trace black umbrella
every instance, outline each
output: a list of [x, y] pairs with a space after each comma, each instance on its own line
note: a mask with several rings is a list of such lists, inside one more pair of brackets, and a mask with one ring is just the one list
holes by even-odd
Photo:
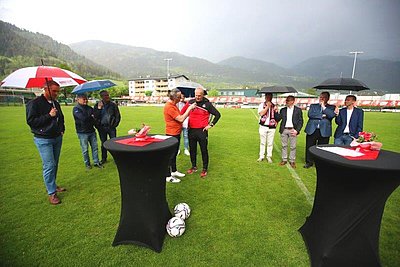
[[297, 93], [297, 91], [295, 88], [288, 86], [270, 86], [268, 87], [264, 87], [257, 92], [258, 94], [269, 93]]
[[314, 88], [318, 89], [331, 90], [345, 90], [354, 91], [369, 90], [369, 88], [362, 82], [358, 80], [351, 78], [331, 78], [333, 79], [328, 79], [324, 81], [320, 84], [314, 87]]
[[184, 97], [194, 97], [195, 95], [195, 89], [198, 88], [203, 88], [205, 91], [204, 90], [204, 95], [208, 94], [207, 93], [204, 87], [201, 84], [190, 81], [185, 81], [177, 84], [176, 87], [178, 89], [186, 96]]

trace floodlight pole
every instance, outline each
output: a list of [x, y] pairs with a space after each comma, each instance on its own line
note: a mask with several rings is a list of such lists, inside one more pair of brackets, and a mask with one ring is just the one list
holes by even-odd
[[171, 78], [170, 77], [170, 61], [173, 59], [171, 58], [166, 58], [163, 60], [167, 61], [167, 79]]
[[354, 54], [353, 70], [352, 71], [352, 78], [354, 78], [355, 72], [356, 63], [357, 55], [360, 54], [365, 53], [362, 51], [352, 51], [354, 52], [349, 52], [350, 54]]

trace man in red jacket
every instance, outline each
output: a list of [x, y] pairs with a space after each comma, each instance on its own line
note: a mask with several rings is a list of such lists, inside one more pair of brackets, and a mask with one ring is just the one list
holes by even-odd
[[[212, 104], [208, 99], [204, 97], [205, 91], [201, 88], [197, 88], [195, 91], [195, 99], [188, 101], [185, 107], [181, 110], [181, 114], [185, 113], [186, 109], [192, 104], [195, 103], [198, 105], [189, 113], [189, 131], [188, 129], [189, 141], [190, 156], [192, 167], [186, 173], [191, 174], [197, 171], [196, 157], [197, 151], [197, 143], [199, 143], [201, 151], [203, 164], [203, 169], [200, 175], [203, 179], [207, 174], [209, 159], [207, 145], [208, 147], [208, 130], [214, 126], [217, 123], [221, 116], [219, 112]], [[211, 115], [215, 116], [211, 121]]]

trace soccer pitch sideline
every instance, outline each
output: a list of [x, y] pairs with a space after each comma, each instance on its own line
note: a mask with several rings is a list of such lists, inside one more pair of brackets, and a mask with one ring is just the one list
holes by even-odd
[[[69, 190], [61, 195], [62, 205], [52, 206], [48, 202], [41, 175], [41, 162], [28, 126], [25, 124], [25, 107], [0, 107], [0, 127], [2, 152], [0, 158], [1, 247], [0, 252], [1, 265], [8, 266], [56, 265], [64, 266], [310, 266], [305, 245], [298, 230], [311, 211], [316, 181], [315, 168], [303, 169], [305, 137], [303, 130], [298, 139], [296, 163], [299, 167], [294, 171], [286, 166], [279, 166], [280, 156], [280, 139], [276, 132], [272, 164], [257, 162], [259, 146], [258, 123], [255, 110], [219, 109], [222, 117], [218, 124], [210, 130], [209, 137], [210, 167], [207, 179], [200, 179], [198, 174], [188, 175], [178, 184], [167, 184], [167, 198], [171, 211], [177, 203], [186, 202], [191, 206], [192, 213], [186, 224], [186, 232], [179, 238], [166, 237], [162, 253], [158, 254], [148, 249], [134, 245], [111, 246], [118, 226], [120, 213], [120, 195], [118, 173], [112, 158], [105, 168], [87, 171], [84, 167], [78, 139], [75, 132], [71, 106], [62, 106], [66, 121], [66, 133], [64, 137], [58, 174], [58, 183]], [[400, 191], [398, 188], [387, 201], [381, 227], [379, 250], [383, 266], [400, 266]], [[377, 132], [384, 149], [400, 152], [400, 114], [384, 113], [365, 113], [364, 130]], [[129, 129], [140, 127], [143, 122], [153, 127], [149, 133], [165, 133], [162, 107], [121, 107], [122, 120], [118, 130], [119, 137], [125, 135]], [[181, 153], [178, 157], [178, 170], [185, 171], [190, 167], [189, 157]], [[197, 163], [201, 168], [201, 155]], [[304, 112], [305, 123], [308, 118]]]

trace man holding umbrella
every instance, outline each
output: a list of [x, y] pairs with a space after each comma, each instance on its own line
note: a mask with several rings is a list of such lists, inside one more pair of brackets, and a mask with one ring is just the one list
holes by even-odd
[[107, 135], [110, 138], [115, 138], [117, 133], [116, 128], [119, 124], [121, 118], [119, 108], [115, 103], [111, 101], [109, 94], [106, 90], [99, 92], [102, 100], [95, 104], [94, 109], [94, 116], [97, 121], [96, 128], [98, 129], [99, 135], [102, 145], [101, 149], [102, 153], [102, 157], [101, 164], [104, 164], [107, 160], [107, 151], [103, 145], [107, 139]]
[[258, 114], [260, 115], [259, 128], [260, 142], [260, 146], [259, 157], [257, 161], [260, 162], [264, 160], [266, 151], [267, 149], [267, 154], [266, 160], [267, 158], [268, 163], [272, 163], [272, 156], [274, 135], [276, 130], [277, 123], [280, 119], [280, 115], [279, 115], [277, 106], [272, 103], [272, 93], [265, 93], [265, 102], [261, 103], [258, 108]]
[[314, 165], [310, 155], [309, 148], [314, 145], [319, 144], [329, 144], [329, 139], [332, 134], [332, 127], [331, 122], [334, 117], [338, 114], [338, 109], [336, 106], [328, 104], [330, 96], [329, 92], [322, 92], [319, 97], [319, 103], [310, 105], [310, 110], [309, 108], [308, 115], [309, 119], [306, 126], [305, 130], [306, 134], [306, 141], [305, 162], [304, 168], [309, 168]]
[[34, 142], [37, 147], [43, 163], [43, 177], [49, 198], [50, 203], [54, 205], [60, 204], [61, 202], [56, 193], [66, 191], [64, 188], [57, 186], [56, 182], [59, 159], [62, 143], [62, 137], [65, 130], [64, 117], [60, 106], [56, 99], [60, 90], [60, 86], [57, 82], [50, 80], [44, 84], [44, 93], [40, 96], [28, 103], [26, 109], [26, 117], [27, 123], [30, 127], [31, 131], [34, 135]]

